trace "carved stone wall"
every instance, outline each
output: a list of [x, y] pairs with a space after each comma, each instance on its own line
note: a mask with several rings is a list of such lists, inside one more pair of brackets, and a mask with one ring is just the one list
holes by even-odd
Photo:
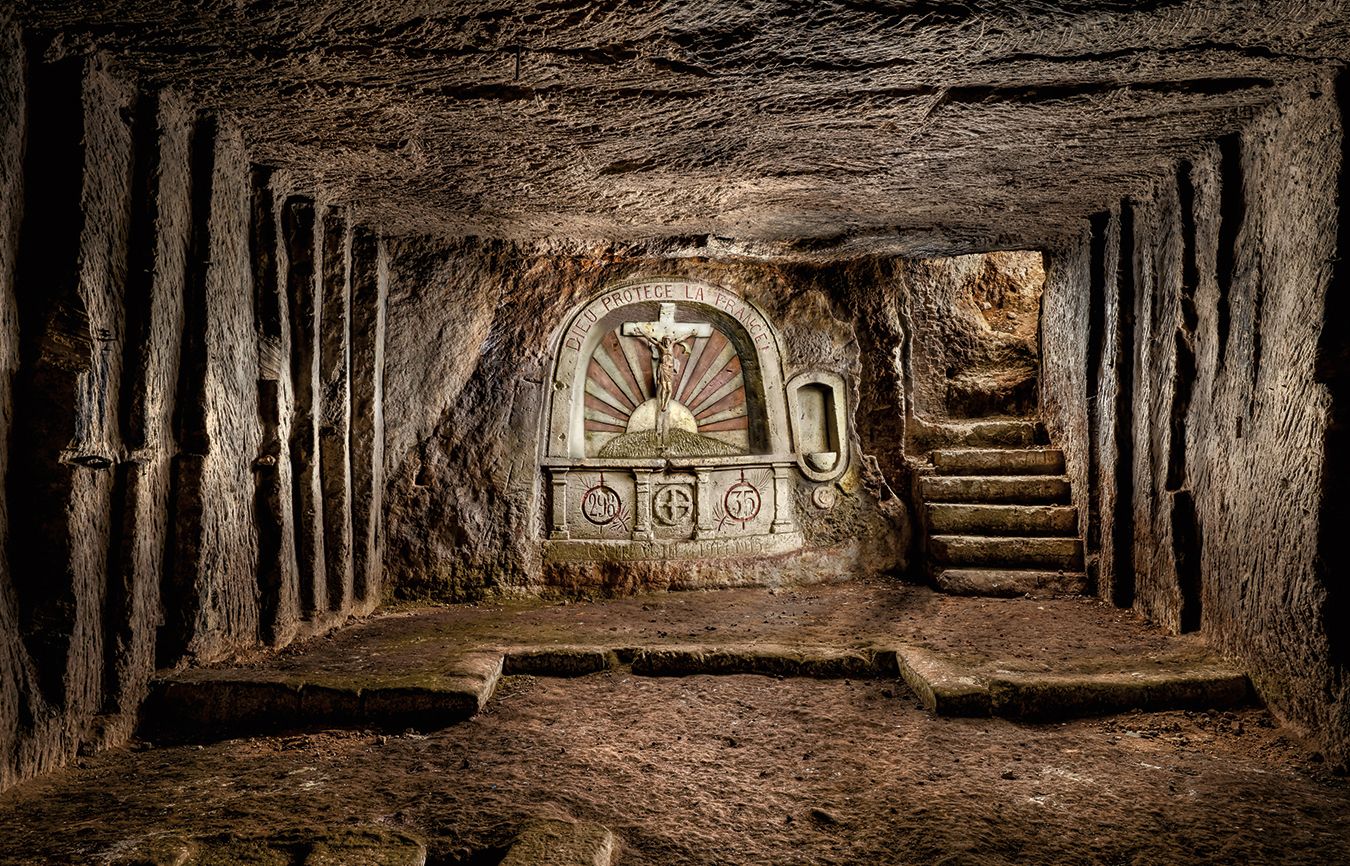
[[[370, 586], [378, 597], [379, 570], [366, 567], [367, 598], [306, 606], [327, 583], [302, 530], [317, 523], [295, 492], [308, 456], [293, 452], [314, 399], [295, 388], [311, 329], [327, 328], [318, 317], [298, 323], [285, 299], [303, 280], [319, 281], [282, 203], [315, 209], [286, 175], [256, 166], [231, 118], [195, 110], [179, 95], [146, 86], [99, 55], [72, 55], [10, 25], [0, 11], [0, 479], [0, 788], [65, 762], [80, 749], [96, 749], [126, 740], [155, 667], [249, 652], [326, 628], [370, 607]], [[365, 244], [356, 304], [363, 318], [359, 362], [350, 373], [361, 410], [352, 417], [353, 465], [339, 477], [359, 479], [368, 496], [382, 472], [382, 455], [369, 436], [381, 413], [382, 239]], [[379, 561], [380, 525], [363, 510], [363, 556]]]
[[930, 421], [998, 416], [1031, 416], [1038, 410], [1038, 357], [1037, 330], [1040, 293], [1044, 278], [1039, 252], [1008, 252], [908, 262], [909, 319], [922, 325], [913, 329], [910, 362], [913, 366], [912, 397], [914, 415]]
[[[572, 314], [553, 341], [556, 348], [540, 445], [542, 467], [547, 477], [550, 520], [543, 554], [547, 563], [775, 556], [802, 546], [794, 493], [806, 481], [832, 482], [848, 468], [849, 455], [838, 448], [839, 437], [850, 441], [842, 379], [818, 376], [819, 400], [804, 399], [817, 391], [796, 389], [794, 402], [785, 388], [780, 338], [770, 321], [753, 303], [722, 287], [695, 279], [657, 278], [612, 285]], [[796, 472], [795, 461], [805, 459], [798, 441], [834, 424], [837, 450], [815, 449], [816, 477], [808, 479]]]
[[1100, 593], [1178, 631], [1200, 630], [1210, 642], [1243, 661], [1272, 710], [1317, 735], [1333, 763], [1350, 763], [1350, 675], [1343, 624], [1347, 608], [1344, 567], [1346, 356], [1346, 272], [1337, 248], [1346, 238], [1345, 81], [1314, 80], [1288, 90], [1285, 103], [1239, 135], [1229, 136], [1176, 165], [1172, 176], [1094, 219], [1079, 242], [1058, 252], [1047, 289], [1045, 316], [1046, 407], [1053, 436], [1065, 449], [1081, 508], [1094, 521], [1087, 548]]
[[[907, 504], [897, 498], [853, 423], [856, 407], [873, 399], [860, 382], [859, 329], [870, 297], [905, 293], [893, 270], [869, 260], [828, 267], [642, 258], [578, 248], [568, 253], [486, 242], [404, 239], [392, 246], [387, 387], [408, 399], [388, 400], [388, 572], [399, 593], [468, 599], [492, 592], [629, 592], [633, 590], [822, 580], [903, 570], [909, 538]], [[656, 396], [658, 358], [648, 342], [619, 343], [625, 326], [662, 322], [662, 304], [672, 304], [669, 320], [701, 331], [678, 354], [672, 402], [691, 401], [695, 425], [720, 415], [745, 433], [716, 440], [731, 452], [601, 453], [630, 429], [649, 432], [636, 410]], [[794, 415], [791, 391], [810, 406], [812, 436]], [[825, 412], [825, 393], [839, 395], [835, 413]], [[878, 352], [894, 358], [897, 347], [890, 343]], [[809, 455], [793, 443], [810, 441]]]

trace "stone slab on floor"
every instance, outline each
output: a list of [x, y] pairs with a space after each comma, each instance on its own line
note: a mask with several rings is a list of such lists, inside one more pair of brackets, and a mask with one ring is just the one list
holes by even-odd
[[894, 654], [825, 647], [750, 646], [692, 646], [639, 648], [632, 654], [632, 670], [635, 675], [650, 676], [729, 675], [739, 674], [826, 679], [869, 678], [894, 674]]
[[145, 732], [155, 735], [198, 737], [319, 727], [364, 726], [387, 728], [434, 729], [471, 718], [488, 702], [502, 674], [503, 656], [495, 652], [458, 653], [435, 665], [422, 668], [388, 670], [379, 674], [316, 670], [312, 671], [239, 668], [211, 668], [191, 670], [157, 680], [144, 710]]
[[540, 819], [529, 822], [524, 826], [499, 866], [611, 866], [618, 846], [614, 835], [607, 828], [591, 823]]
[[943, 716], [990, 716], [990, 700], [988, 684], [977, 677], [968, 669], [955, 664], [940, 654], [921, 647], [901, 646], [896, 649], [898, 671], [902, 679], [919, 698], [927, 710]]
[[994, 716], [1035, 721], [1102, 715], [1132, 710], [1227, 709], [1251, 703], [1252, 690], [1246, 674], [1213, 658], [1190, 655], [1149, 659], [1125, 656], [1109, 660], [1076, 660], [1065, 664], [1061, 670], [1008, 670], [996, 660], [954, 656], [919, 646], [897, 647], [897, 664], [902, 677], [929, 711], [941, 716]]
[[426, 866], [428, 851], [422, 842], [404, 833], [383, 828], [356, 828], [336, 831], [304, 830], [258, 837], [229, 834], [195, 837], [168, 834], [127, 844], [104, 860], [110, 866]]
[[560, 677], [582, 676], [620, 667], [619, 655], [613, 650], [605, 647], [526, 647], [508, 649], [504, 654], [503, 673], [508, 676], [521, 675]]

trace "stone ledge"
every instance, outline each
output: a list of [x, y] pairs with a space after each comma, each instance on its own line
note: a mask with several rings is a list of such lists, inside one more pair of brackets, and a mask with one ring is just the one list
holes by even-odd
[[1131, 710], [1218, 709], [1243, 705], [1252, 700], [1252, 691], [1246, 674], [1221, 664], [1211, 663], [1149, 671], [1128, 670], [1065, 673], [989, 670], [967, 664], [956, 658], [921, 647], [903, 646], [896, 649], [900, 674], [928, 710], [942, 716], [992, 716], [1030, 720], [1048, 720], [1117, 713]]
[[1064, 470], [1064, 456], [1060, 449], [1047, 447], [987, 448], [947, 448], [935, 449], [930, 455], [936, 472], [943, 475], [991, 475], [995, 474], [1026, 475], [1046, 474], [1061, 475]]
[[938, 653], [916, 646], [900, 646], [896, 651], [898, 669], [901, 677], [915, 693], [928, 711], [944, 716], [989, 716], [991, 711], [989, 691], [987, 683]]
[[142, 713], [143, 729], [152, 736], [192, 739], [216, 736], [348, 725], [429, 730], [460, 722], [475, 715], [490, 699], [502, 674], [503, 660], [501, 653], [469, 653], [458, 657], [446, 669], [389, 677], [346, 673], [265, 671], [242, 669], [199, 669], [159, 680], [154, 685]]
[[1027, 536], [931, 535], [928, 541], [930, 557], [933, 563], [948, 567], [1016, 568], [1020, 566], [1050, 570], [1081, 571], [1083, 567], [1082, 542], [1076, 538]]
[[1043, 475], [950, 476], [929, 474], [920, 478], [920, 494], [927, 503], [991, 503], [1070, 504], [1070, 483], [1066, 477]]
[[1002, 569], [944, 569], [937, 574], [936, 587], [944, 593], [955, 595], [1010, 598], [1028, 595], [1081, 595], [1087, 592], [1087, 578], [1082, 572]]
[[703, 539], [652, 539], [648, 540], [550, 539], [543, 543], [544, 557], [547, 563], [570, 564], [687, 560], [738, 558], [751, 559], [778, 556], [798, 551], [805, 546], [805, 536], [799, 531], [745, 535], [724, 535]]
[[720, 647], [696, 645], [640, 648], [635, 651], [631, 662], [633, 673], [640, 676], [673, 676], [746, 674], [823, 679], [869, 678], [894, 674], [894, 667], [889, 654], [868, 651], [831, 648], [800, 648], [766, 645]]
[[620, 655], [614, 649], [590, 647], [543, 647], [539, 648], [518, 648], [506, 650], [503, 667], [503, 675], [529, 675], [547, 677], [577, 677], [612, 669], [620, 666]]
[[936, 535], [1075, 535], [1078, 529], [1077, 509], [1071, 505], [1046, 505], [1007, 503], [928, 503], [926, 507], [930, 531]]
[[1068, 674], [1011, 672], [994, 674], [988, 681], [992, 711], [995, 716], [1033, 720], [1066, 718], [1116, 713], [1131, 710], [1154, 711], [1188, 709], [1219, 709], [1242, 705], [1251, 699], [1251, 689], [1245, 674], [1223, 666], [1208, 666], [1194, 668], [1144, 672], [1128, 671], [1088, 674]]
[[1086, 660], [1075, 670], [1027, 671], [993, 659], [967, 658], [906, 643], [891, 649], [816, 646], [750, 645], [538, 646], [466, 653], [437, 663], [437, 669], [392, 676], [362, 672], [229, 669], [193, 670], [159, 681], [147, 706], [145, 731], [152, 737], [193, 740], [326, 727], [360, 727], [432, 730], [465, 721], [484, 708], [502, 675], [573, 677], [614, 670], [626, 664], [636, 676], [748, 675], [826, 679], [900, 678], [916, 693], [926, 709], [940, 716], [988, 716], [1040, 720], [1144, 710], [1227, 708], [1249, 702], [1252, 689], [1243, 673], [1202, 653], [1163, 659], [1136, 657]]

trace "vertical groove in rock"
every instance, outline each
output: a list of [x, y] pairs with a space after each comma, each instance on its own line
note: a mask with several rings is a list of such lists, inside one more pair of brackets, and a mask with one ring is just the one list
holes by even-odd
[[215, 157], [217, 122], [213, 114], [198, 115], [193, 124], [189, 154], [190, 226], [186, 265], [180, 361], [173, 404], [174, 433], [179, 449], [172, 462], [171, 504], [175, 517], [170, 524], [161, 594], [165, 620], [156, 646], [159, 665], [173, 664], [187, 652], [193, 636], [201, 602], [195, 591], [199, 560], [196, 543], [202, 531], [201, 478], [203, 461], [208, 447], [205, 412], [207, 284], [211, 207], [214, 196]]
[[1194, 165], [1184, 160], [1177, 168], [1177, 181], [1183, 248], [1183, 259], [1179, 301], [1179, 319], [1174, 339], [1175, 363], [1170, 423], [1169, 450], [1165, 488], [1172, 496], [1171, 527], [1173, 561], [1178, 585], [1180, 608], [1178, 617], [1181, 631], [1194, 631], [1200, 627], [1203, 594], [1200, 532], [1189, 482], [1187, 467], [1188, 420], [1197, 373], [1194, 343], [1198, 321], [1195, 297], [1199, 281], [1195, 203]]
[[1331, 663], [1341, 674], [1340, 688], [1350, 687], [1346, 670], [1350, 663], [1350, 632], [1344, 627], [1350, 616], [1350, 547], [1344, 535], [1344, 515], [1350, 511], [1350, 255], [1350, 135], [1350, 72], [1343, 71], [1337, 76], [1335, 89], [1339, 119], [1340, 148], [1337, 184], [1337, 248], [1341, 253], [1337, 258], [1326, 302], [1316, 359], [1316, 379], [1326, 385], [1330, 399], [1329, 422], [1325, 433], [1319, 511], [1318, 555], [1319, 577], [1328, 595], [1321, 621], [1330, 639]]
[[[11, 434], [7, 499], [26, 505], [10, 512], [8, 559], [24, 637], [42, 693], [51, 704], [64, 701], [64, 680], [75, 603], [66, 546], [59, 534], [65, 500], [60, 491], [72, 470], [60, 463], [60, 453], [74, 437], [73, 404], [79, 370], [89, 366], [90, 343], [87, 330], [79, 333], [80, 311], [72, 309], [60, 320], [55, 320], [62, 300], [68, 308], [79, 302], [76, 290], [79, 245], [84, 123], [81, 88], [83, 65], [74, 59], [58, 64], [29, 63], [26, 86], [28, 115], [23, 184], [25, 194], [14, 284], [20, 349], [18, 373], [14, 383], [14, 416], [23, 420]], [[40, 47], [30, 46], [29, 56], [39, 56]], [[54, 345], [43, 347], [49, 329]], [[53, 399], [47, 394], [62, 394], [64, 399]]]
[[173, 631], [195, 659], [211, 660], [256, 641], [258, 634], [257, 535], [255, 524], [252, 467], [259, 454], [257, 391], [258, 361], [256, 353], [251, 265], [249, 261], [249, 174], [247, 155], [236, 127], [205, 117], [199, 124], [194, 171], [196, 218], [182, 372], [179, 395], [180, 443], [183, 452], [178, 459], [175, 545], [176, 601], [169, 609], [179, 612]]
[[269, 643], [280, 643], [293, 633], [299, 618], [299, 593], [294, 524], [292, 478], [289, 445], [292, 412], [290, 346], [286, 299], [282, 293], [280, 233], [277, 223], [272, 170], [255, 166], [252, 170], [250, 256], [253, 265], [254, 315], [259, 366], [257, 385], [261, 446], [254, 467], [254, 510], [259, 544], [258, 581], [261, 637]]
[[185, 278], [189, 196], [187, 156], [190, 128], [185, 110], [175, 99], [145, 92], [137, 104], [135, 134], [136, 155], [127, 290], [127, 334], [124, 357], [121, 423], [127, 450], [125, 461], [119, 464], [112, 525], [115, 536], [110, 552], [107, 622], [109, 634], [105, 736], [110, 743], [129, 733], [155, 664], [155, 634], [160, 615], [160, 587], [169, 523], [168, 502], [170, 463], [175, 448], [169, 423], [181, 336], [183, 282]]
[[14, 386], [19, 360], [19, 325], [15, 283], [15, 272], [25, 196], [23, 173], [26, 105], [27, 57], [18, 29], [0, 13], [0, 790], [4, 790], [25, 774], [16, 757], [20, 739], [32, 726], [34, 696], [19, 627], [20, 617], [9, 556], [11, 545], [7, 477], [11, 470], [10, 444], [14, 425]]
[[386, 316], [389, 270], [385, 245], [375, 232], [359, 226], [353, 232], [351, 310], [351, 446], [354, 597], [362, 612], [370, 612], [380, 600], [383, 551], [381, 523], [384, 484], [384, 424], [383, 391]]
[[350, 352], [351, 292], [351, 227], [342, 209], [329, 209], [322, 220], [322, 262], [323, 299], [320, 355], [322, 404], [320, 416], [320, 460], [324, 518], [325, 558], [327, 574], [328, 609], [335, 612], [348, 611], [353, 597], [350, 432], [351, 415]]
[[1217, 246], [1217, 278], [1219, 291], [1217, 305], [1216, 326], [1219, 366], [1224, 366], [1231, 327], [1231, 298], [1235, 276], [1237, 243], [1246, 215], [1246, 198], [1241, 135], [1231, 134], [1219, 138], [1220, 165], [1219, 236]]
[[[105, 609], [114, 467], [121, 449], [117, 408], [120, 387], [132, 151], [129, 118], [134, 92], [110, 76], [97, 59], [32, 65], [30, 93], [43, 97], [29, 102], [28, 200], [33, 219], [26, 223], [17, 286], [28, 370], [21, 372], [16, 415], [23, 418], [9, 480], [10, 499], [20, 492], [31, 507], [11, 513], [10, 563], [25, 573], [16, 583], [26, 620], [26, 631], [46, 697], [62, 709], [69, 724], [81, 726], [103, 701]], [[71, 255], [68, 271], [52, 261], [52, 240], [59, 251]], [[74, 143], [59, 141], [74, 132]], [[48, 191], [54, 198], [38, 204]]]
[[316, 230], [315, 206], [311, 199], [292, 197], [285, 202], [281, 229], [285, 240], [286, 270], [286, 295], [289, 306], [291, 378], [294, 392], [290, 448], [298, 589], [301, 616], [310, 616], [327, 607], [327, 582], [324, 549], [324, 527], [319, 452], [319, 415], [322, 405], [320, 370], [320, 335], [322, 316], [322, 280], [316, 264], [321, 258], [322, 234]]
[[1096, 214], [1090, 218], [1089, 281], [1086, 287], [1088, 308], [1087, 325], [1087, 370], [1086, 379], [1088, 453], [1086, 464], [1087, 488], [1085, 492], [1087, 507], [1079, 522], [1083, 529], [1084, 544], [1090, 587], [1096, 588], [1100, 575], [1099, 555], [1101, 550], [1101, 516], [1100, 461], [1097, 449], [1102, 418], [1099, 401], [1104, 354], [1107, 350], [1105, 333], [1106, 325], [1108, 233], [1112, 227], [1110, 211]]
[[1120, 234], [1117, 273], [1117, 330], [1114, 350], [1117, 361], [1117, 382], [1114, 435], [1116, 450], [1114, 471], [1116, 498], [1112, 516], [1113, 553], [1112, 574], [1112, 600], [1117, 606], [1128, 607], [1133, 604], [1135, 588], [1133, 543], [1134, 529], [1133, 494], [1134, 434], [1135, 308], [1135, 259], [1136, 235], [1133, 203], [1127, 199], [1120, 204]]

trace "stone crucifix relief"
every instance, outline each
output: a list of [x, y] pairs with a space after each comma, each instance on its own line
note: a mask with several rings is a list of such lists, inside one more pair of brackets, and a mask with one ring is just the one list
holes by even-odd
[[677, 353], [681, 351], [687, 356], [692, 352], [694, 338], [711, 336], [712, 327], [705, 323], [677, 323], [674, 318], [675, 303], [662, 303], [657, 321], [625, 323], [622, 328], [623, 335], [642, 338], [650, 346], [653, 358], [653, 374], [656, 397], [655, 429], [659, 440], [664, 443], [669, 426], [671, 402], [676, 382]]

